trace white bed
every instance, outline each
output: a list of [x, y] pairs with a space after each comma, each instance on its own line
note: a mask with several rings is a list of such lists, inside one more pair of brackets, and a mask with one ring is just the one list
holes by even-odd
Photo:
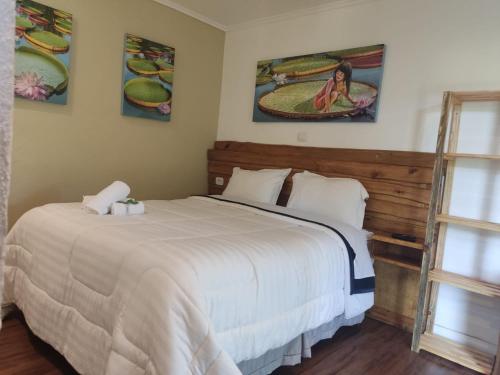
[[[354, 291], [355, 279], [373, 281], [373, 270], [366, 246], [366, 237], [363, 232], [342, 223], [316, 224], [325, 220], [281, 207], [261, 205], [257, 207], [222, 201], [220, 197], [192, 197], [187, 199], [168, 201], [146, 201], [146, 215], [122, 217], [87, 215], [77, 203], [48, 205], [31, 210], [18, 221], [7, 237], [5, 301], [15, 303], [23, 312], [32, 331], [63, 354], [79, 373], [92, 375], [193, 374], [240, 374], [237, 363], [260, 357], [269, 351], [283, 346], [299, 336], [341, 316], [349, 319], [358, 316], [373, 305], [372, 287]], [[350, 257], [347, 244], [356, 254]]]

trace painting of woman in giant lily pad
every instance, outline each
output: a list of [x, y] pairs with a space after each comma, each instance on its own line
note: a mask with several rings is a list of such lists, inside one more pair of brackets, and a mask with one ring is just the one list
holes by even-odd
[[70, 48], [72, 35], [72, 14], [29, 0], [16, 0], [16, 38], [15, 61], [15, 94], [19, 97], [31, 100], [48, 102], [58, 104], [66, 104], [69, 79]]
[[170, 121], [174, 71], [175, 49], [171, 47], [130, 34], [125, 35], [125, 48], [123, 64], [123, 82], [122, 115], [166, 121]]
[[377, 112], [383, 69], [384, 45], [369, 46], [293, 57], [259, 61], [257, 65], [253, 118], [256, 122], [376, 122]]

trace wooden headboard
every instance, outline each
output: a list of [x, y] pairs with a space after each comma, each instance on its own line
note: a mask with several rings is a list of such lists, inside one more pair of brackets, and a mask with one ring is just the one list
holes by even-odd
[[[216, 141], [213, 149], [208, 151], [209, 194], [220, 194], [224, 189], [235, 166], [253, 170], [267, 168], [293, 168], [293, 173], [306, 170], [330, 177], [350, 177], [360, 180], [370, 194], [367, 204], [364, 227], [376, 233], [388, 235], [395, 233], [414, 235], [419, 240], [424, 239], [435, 154], [418, 152], [322, 148], [263, 144], [229, 141]], [[291, 191], [292, 179], [289, 175], [277, 203], [285, 206]], [[224, 182], [221, 187], [216, 184], [215, 177], [224, 177]]]

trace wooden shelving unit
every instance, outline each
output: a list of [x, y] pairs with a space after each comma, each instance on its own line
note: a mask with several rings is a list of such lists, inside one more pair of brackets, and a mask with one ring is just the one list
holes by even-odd
[[383, 235], [378, 234], [374, 234], [371, 238], [371, 240], [377, 241], [385, 243], [399, 245], [404, 247], [411, 248], [419, 250], [423, 250], [423, 244], [421, 243], [406, 241], [401, 240], [391, 237]]
[[[443, 270], [443, 261], [447, 229], [450, 224], [487, 231], [500, 232], [500, 223], [493, 223], [488, 221], [450, 215], [451, 194], [456, 160], [460, 158], [475, 160], [500, 161], [500, 155], [460, 153], [457, 151], [462, 107], [463, 102], [492, 101], [500, 101], [500, 91], [492, 92], [482, 91], [478, 92], [444, 92], [436, 151], [436, 160], [433, 173], [433, 180], [420, 277], [419, 295], [412, 342], [412, 350], [417, 352], [422, 349], [461, 364], [484, 374], [491, 374], [495, 357], [436, 335], [433, 332], [436, 304], [440, 284], [445, 283], [464, 290], [490, 297], [500, 297], [500, 286], [477, 279]], [[447, 150], [445, 144], [448, 139]]]
[[420, 271], [421, 267], [420, 268], [420, 263], [412, 258], [397, 256], [399, 255], [386, 254], [380, 255], [374, 255], [375, 260], [390, 264], [403, 268], [415, 271]]
[[[384, 253], [374, 253], [373, 258], [378, 261], [414, 271], [420, 271], [421, 266], [420, 263], [420, 259], [404, 255], [386, 252]], [[417, 250], [420, 254], [423, 249], [423, 244], [416, 242], [405, 241], [388, 236], [379, 234], [373, 234], [369, 240], [385, 244], [394, 245], [405, 248], [410, 249], [411, 252]]]
[[500, 224], [481, 220], [471, 219], [443, 214], [436, 215], [436, 221], [441, 223], [454, 224], [473, 228], [478, 229], [491, 231], [500, 232]]
[[[394, 267], [393, 274], [407, 279], [407, 276], [402, 276], [399, 270], [408, 271], [412, 275], [408, 280], [415, 280], [421, 268], [421, 259], [423, 248], [423, 244], [418, 242], [413, 242], [397, 239], [385, 234], [381, 234], [375, 233], [370, 238], [372, 253], [375, 262], [388, 265]], [[397, 327], [407, 331], [412, 331], [414, 320], [412, 309], [408, 310], [408, 307], [402, 309], [398, 308], [399, 311], [393, 311], [394, 305], [389, 309], [384, 307], [387, 302], [389, 307], [393, 303], [387, 298], [386, 290], [378, 292], [386, 295], [382, 297], [382, 305], [375, 305], [368, 311], [368, 316], [372, 318]], [[402, 283], [401, 288], [408, 288], [408, 284]], [[376, 303], [378, 299], [378, 295], [376, 293]], [[395, 281], [400, 282], [397, 278]]]
[[455, 160], [459, 158], [473, 159], [488, 160], [500, 160], [500, 155], [484, 154], [480, 154], [460, 153], [445, 153], [444, 155], [444, 159], [447, 160]]
[[422, 349], [467, 367], [484, 374], [489, 374], [493, 366], [494, 357], [467, 346], [462, 345], [450, 340], [428, 333], [424, 333], [420, 340], [420, 347]]
[[500, 297], [500, 285], [493, 284], [476, 279], [467, 277], [462, 275], [437, 269], [429, 271], [429, 279], [432, 281], [444, 283], [479, 294], [491, 297]]

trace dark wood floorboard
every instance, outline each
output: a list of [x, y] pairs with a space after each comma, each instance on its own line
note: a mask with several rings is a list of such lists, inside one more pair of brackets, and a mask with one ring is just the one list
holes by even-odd
[[[379, 375], [449, 375], [453, 374], [462, 375], [476, 374], [475, 372], [425, 352], [418, 354], [410, 352], [410, 334], [371, 319], [366, 319], [359, 327], [344, 327], [335, 336], [334, 340], [324, 340], [313, 347], [313, 357], [296, 366], [282, 367], [275, 371], [272, 375], [329, 375], [333, 374], [354, 375], [368, 374]], [[15, 313], [4, 321], [3, 328], [0, 334], [0, 375], [73, 375], [77, 374], [59, 353], [31, 333], [20, 313]]]

